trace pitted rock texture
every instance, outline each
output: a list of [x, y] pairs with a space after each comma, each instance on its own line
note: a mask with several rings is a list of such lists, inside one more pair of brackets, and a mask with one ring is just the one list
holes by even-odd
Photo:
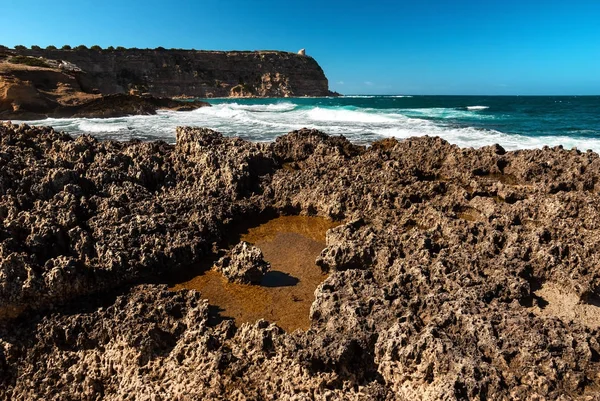
[[172, 146], [162, 142], [100, 142], [89, 136], [71, 137], [48, 128], [33, 128], [3, 124], [0, 129], [0, 216], [2, 220], [0, 235], [0, 304], [4, 308], [39, 307], [120, 284], [132, 279], [197, 263], [221, 238], [223, 228], [237, 215], [258, 210], [249, 203], [249, 198], [261, 191], [260, 181], [273, 170], [276, 162], [267, 150], [270, 146], [225, 138], [210, 130], [179, 129], [177, 146]]
[[[540, 312], [548, 302], [539, 288], [555, 288], [589, 308], [600, 306], [600, 159], [596, 153], [552, 148], [506, 152], [499, 146], [465, 150], [437, 138], [413, 138], [400, 142], [388, 139], [366, 148], [311, 130], [294, 131], [271, 144], [249, 143], [204, 129], [178, 128], [177, 144], [130, 142], [99, 142], [86, 135], [75, 139], [48, 129], [3, 124], [0, 137], [0, 303], [4, 319], [0, 326], [0, 399], [187, 399], [544, 400], [596, 400], [600, 398], [600, 332], [571, 313]], [[311, 329], [287, 333], [265, 320], [236, 328], [230, 320], [208, 325], [211, 309], [196, 291], [169, 292], [159, 284], [118, 287], [158, 273], [169, 273], [209, 259], [231, 226], [261, 213], [310, 214], [342, 220], [346, 223], [327, 232], [327, 246], [316, 262], [330, 275], [318, 288], [310, 311]]]
[[228, 254], [219, 259], [215, 265], [215, 269], [223, 274], [230, 282], [234, 282], [242, 284], [259, 284], [262, 278], [270, 269], [270, 264], [264, 260], [262, 252], [259, 248], [244, 241], [242, 241], [229, 251]]

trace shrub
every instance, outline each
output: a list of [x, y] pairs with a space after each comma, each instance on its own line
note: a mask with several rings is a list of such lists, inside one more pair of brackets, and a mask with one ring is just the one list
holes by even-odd
[[119, 46], [115, 49], [121, 51], [127, 50], [126, 49], [126, 48], [122, 46]]
[[89, 49], [97, 51], [101, 51], [103, 49], [98, 45], [94, 45]]
[[77, 50], [87, 50], [88, 48], [84, 45], [80, 45], [75, 48]]
[[27, 48], [25, 46], [21, 45], [18, 45], [14, 46], [14, 49], [17, 50], [26, 50]]
[[37, 45], [32, 45], [31, 48], [31, 50], [41, 50], [41, 47]]
[[110, 46], [106, 49], [110, 51], [114, 51], [116, 49], [112, 46]]
[[163, 47], [158, 47], [154, 49], [157, 51], [163, 51], [166, 49]]
[[57, 50], [57, 47], [53, 45], [50, 45], [46, 47], [46, 50]]
[[11, 57], [8, 61], [11, 63], [16, 64], [22, 64], [30, 66], [43, 67], [49, 68], [50, 66], [42, 59], [33, 57], [23, 56], [13, 56], [15, 57]]
[[63, 47], [62, 45], [62, 50], [70, 50], [72, 49], [70, 45], [64, 45]]

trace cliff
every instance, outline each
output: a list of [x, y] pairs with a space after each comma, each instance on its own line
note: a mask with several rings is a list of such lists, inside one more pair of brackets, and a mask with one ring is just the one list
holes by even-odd
[[137, 93], [115, 93], [103, 94], [96, 89], [89, 90], [82, 84], [87, 74], [78, 67], [66, 61], [21, 55], [0, 46], [0, 120], [17, 119], [42, 119], [48, 117], [88, 117], [92, 118], [147, 114], [153, 114], [159, 109], [168, 109], [182, 111], [192, 110], [201, 107], [209, 106], [208, 103], [195, 100], [183, 102], [165, 97], [158, 97], [147, 94], [141, 96]]
[[248, 96], [269, 97], [309, 96], [329, 96], [328, 81], [322, 69], [312, 57], [287, 52], [273, 51], [208, 51], [156, 49], [152, 50], [126, 49], [120, 50], [93, 50], [89, 49], [57, 50], [43, 49], [38, 50], [25, 49], [14, 51], [17, 55], [35, 57], [66, 62], [73, 66], [68, 68], [81, 69], [76, 78], [84, 92], [107, 94], [137, 92], [164, 97], [244, 97]]

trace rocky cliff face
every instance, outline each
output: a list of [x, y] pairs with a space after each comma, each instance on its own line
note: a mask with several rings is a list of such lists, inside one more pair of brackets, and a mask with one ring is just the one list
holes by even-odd
[[95, 91], [105, 94], [122, 93], [133, 91], [164, 97], [186, 96], [191, 97], [236, 97], [255, 96], [262, 97], [329, 96], [328, 81], [322, 69], [313, 58], [293, 53], [273, 51], [234, 51], [230, 52], [216, 51], [170, 50], [97, 50], [77, 49], [75, 50], [16, 50], [19, 55], [66, 61], [81, 69], [78, 80], [83, 90], [91, 93]]
[[89, 90], [89, 83], [86, 90], [81, 82], [87, 79], [87, 74], [73, 64], [58, 60], [18, 55], [11, 51], [0, 49], [0, 120], [19, 119], [42, 119], [48, 117], [62, 118], [69, 117], [85, 117], [94, 118], [144, 114], [153, 114], [159, 109], [168, 109], [182, 111], [190, 110], [200, 107], [209, 106], [207, 102], [189, 101], [182, 102], [165, 97], [139, 96], [135, 93], [100, 94], [97, 89]]

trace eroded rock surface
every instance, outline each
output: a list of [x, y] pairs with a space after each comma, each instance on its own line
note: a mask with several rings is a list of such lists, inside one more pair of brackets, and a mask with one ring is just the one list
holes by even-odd
[[262, 252], [259, 248], [244, 241], [242, 241], [229, 251], [228, 254], [219, 259], [215, 265], [215, 269], [223, 274], [229, 281], [244, 284], [259, 284], [264, 274], [268, 272], [270, 268], [270, 264], [264, 260]]
[[[499, 146], [463, 150], [438, 138], [413, 138], [400, 142], [391, 139], [366, 148], [311, 130], [294, 131], [271, 144], [251, 143], [203, 129], [178, 128], [177, 144], [130, 142], [100, 142], [86, 135], [75, 139], [48, 129], [3, 124], [0, 133], [0, 306], [0, 399], [261, 399], [500, 400], [504, 399], [595, 400], [600, 392], [600, 332], [594, 326], [570, 317], [577, 313], [539, 313], [548, 304], [540, 288], [558, 288], [588, 308], [597, 308], [600, 291], [600, 159], [596, 153], [554, 148], [506, 152]], [[318, 215], [346, 221], [327, 233], [327, 247], [316, 262], [331, 275], [315, 291], [310, 330], [288, 333], [265, 321], [235, 327], [231, 321], [208, 325], [209, 307], [197, 291], [170, 292], [158, 284], [119, 288], [155, 274], [181, 269], [209, 258], [231, 225], [263, 212]]]

